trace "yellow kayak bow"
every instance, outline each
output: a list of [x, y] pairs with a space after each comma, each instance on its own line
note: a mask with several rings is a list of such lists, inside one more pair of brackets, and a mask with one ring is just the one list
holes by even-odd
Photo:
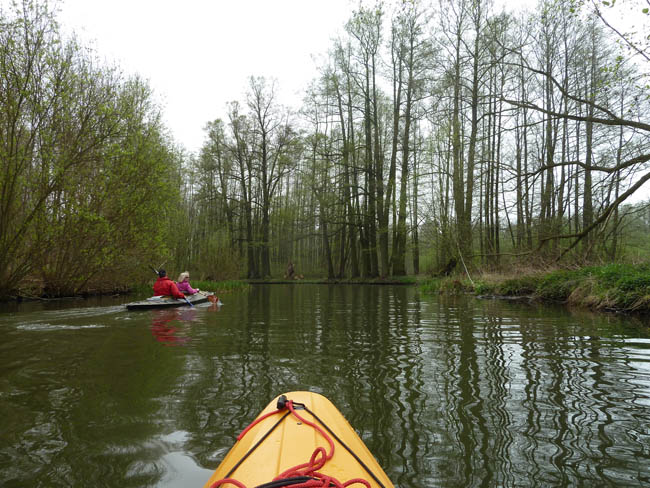
[[286, 486], [291, 488], [365, 486], [369, 488], [395, 488], [366, 446], [336, 407], [325, 397], [314, 392], [298, 391], [284, 394], [272, 401], [238, 437], [237, 441], [203, 488], [231, 487], [244, 488], [277, 488]]

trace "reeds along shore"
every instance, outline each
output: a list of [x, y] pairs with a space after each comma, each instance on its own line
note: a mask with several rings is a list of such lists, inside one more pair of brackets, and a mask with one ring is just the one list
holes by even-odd
[[491, 274], [478, 275], [470, 280], [467, 276], [449, 277], [424, 281], [421, 286], [424, 291], [443, 293], [470, 292], [479, 295], [493, 295], [511, 297], [523, 296], [542, 301], [564, 302], [569, 304], [583, 306], [598, 310], [646, 313], [650, 312], [650, 264], [633, 265], [629, 264], [611, 264], [600, 266], [591, 266], [578, 269], [531, 272], [523, 275]]

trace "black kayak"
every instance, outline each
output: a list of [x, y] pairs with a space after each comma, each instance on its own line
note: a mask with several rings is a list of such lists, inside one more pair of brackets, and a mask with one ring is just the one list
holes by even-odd
[[218, 298], [213, 292], [200, 292], [195, 294], [186, 296], [186, 300], [182, 299], [175, 299], [169, 296], [157, 296], [148, 298], [144, 300], [129, 303], [125, 305], [128, 310], [149, 309], [153, 309], [173, 307], [189, 306], [188, 301], [192, 305], [203, 303], [209, 301], [216, 303], [218, 302]]

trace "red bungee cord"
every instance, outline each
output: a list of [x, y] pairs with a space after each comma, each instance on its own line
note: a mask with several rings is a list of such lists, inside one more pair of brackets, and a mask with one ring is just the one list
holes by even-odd
[[[294, 488], [326, 488], [330, 487], [345, 488], [354, 484], [362, 484], [367, 488], [371, 488], [370, 482], [360, 478], [355, 478], [343, 483], [334, 478], [317, 471], [323, 467], [333, 456], [335, 448], [334, 443], [330, 436], [316, 424], [305, 419], [295, 411], [292, 400], [287, 400], [285, 406], [299, 421], [314, 428], [329, 444], [330, 450], [329, 455], [323, 447], [317, 447], [312, 454], [309, 462], [289, 468], [271, 481], [278, 482], [285, 479], [300, 477], [306, 477], [315, 478], [299, 483], [292, 482], [290, 486]], [[254, 421], [239, 434], [236, 440], [240, 441], [249, 430], [263, 420], [282, 411], [282, 409], [278, 409], [262, 416]], [[234, 478], [224, 478], [213, 483], [209, 488], [217, 488], [218, 486], [230, 484], [240, 488], [248, 488], [244, 484]], [[272, 485], [279, 488], [283, 485]]]

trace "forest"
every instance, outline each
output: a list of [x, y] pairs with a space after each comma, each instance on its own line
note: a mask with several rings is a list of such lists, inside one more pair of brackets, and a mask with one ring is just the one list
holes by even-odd
[[647, 263], [650, 247], [646, 238], [650, 223], [646, 183], [650, 179], [649, 56], [647, 33], [631, 32], [613, 20], [625, 13], [646, 24], [650, 17], [645, 2], [541, 0], [535, 9], [522, 14], [502, 12], [488, 0], [407, 1], [384, 3], [361, 2], [351, 13], [343, 33], [319, 59], [319, 74], [306, 89], [298, 111], [280, 104], [275, 80], [252, 74], [244, 100], [233, 101], [205, 125], [205, 143], [196, 155], [179, 146], [161, 121], [161, 111], [146, 81], [99, 62], [97, 54], [60, 33], [54, 12], [46, 4], [26, 2], [0, 14], [0, 296], [35, 294], [61, 295], [120, 290], [151, 279], [150, 265], [190, 270], [194, 276], [209, 280], [281, 278], [290, 260], [303, 275], [331, 279], [384, 279], [393, 277], [628, 262]]

